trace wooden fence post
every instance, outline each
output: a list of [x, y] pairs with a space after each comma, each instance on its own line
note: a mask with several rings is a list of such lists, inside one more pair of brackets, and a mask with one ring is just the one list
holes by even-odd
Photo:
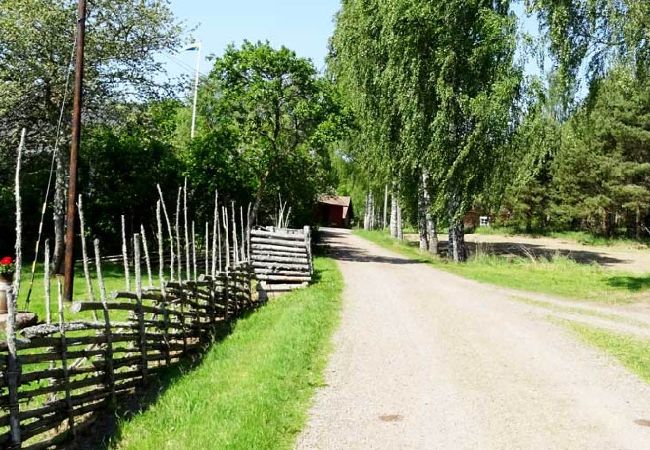
[[312, 259], [311, 238], [311, 231], [309, 226], [305, 226], [304, 229], [305, 243], [307, 254], [309, 267], [310, 275], [313, 275], [313, 263]]
[[60, 277], [57, 278], [58, 296], [58, 313], [61, 348], [60, 352], [63, 372], [63, 383], [65, 391], [65, 399], [68, 415], [68, 425], [73, 436], [76, 435], [74, 419], [74, 409], [71, 398], [70, 380], [67, 359], [67, 346], [63, 299], [63, 288]]
[[131, 291], [130, 282], [129, 266], [126, 236], [125, 216], [123, 215], [121, 216], [122, 232], [122, 253], [124, 269], [125, 279], [125, 286], [127, 291]]
[[153, 278], [150, 259], [148, 247], [144, 226], [141, 223], [141, 236], [144, 253], [149, 285], [149, 287], [153, 287]]
[[141, 358], [143, 385], [147, 383], [148, 367], [146, 337], [146, 330], [144, 322], [144, 314], [142, 300], [142, 287], [140, 253], [140, 238], [138, 234], [134, 234], [135, 273], [136, 293], [136, 314], [139, 326], [139, 339]]
[[15, 291], [13, 287], [9, 287], [6, 292], [7, 298], [8, 314], [6, 324], [6, 336], [8, 349], [7, 364], [7, 373], [6, 373], [8, 392], [10, 421], [11, 443], [14, 448], [20, 448], [21, 444], [20, 411], [18, 400], [18, 393], [20, 373], [20, 366], [17, 352], [16, 341], [16, 328], [15, 330], [17, 304], [16, 304]]
[[95, 258], [97, 278], [100, 292], [100, 299], [103, 307], [104, 329], [104, 335], [106, 339], [106, 349], [104, 358], [105, 372], [105, 383], [106, 387], [110, 393], [110, 400], [112, 407], [116, 407], [116, 398], [113, 359], [113, 355], [112, 332], [107, 301], [107, 295], [101, 267], [101, 257], [99, 244], [99, 240], [95, 238], [94, 243]]

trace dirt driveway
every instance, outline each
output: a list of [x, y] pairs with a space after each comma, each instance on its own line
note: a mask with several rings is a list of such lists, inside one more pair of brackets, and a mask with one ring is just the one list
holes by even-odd
[[[608, 269], [617, 270], [634, 273], [650, 273], [650, 249], [645, 247], [620, 244], [609, 246], [600, 246], [584, 245], [572, 240], [544, 237], [536, 237], [496, 235], [466, 234], [466, 240], [472, 253], [479, 251], [492, 254], [521, 256], [550, 257], [559, 254], [566, 256], [578, 262], [587, 264], [597, 263]], [[410, 241], [417, 241], [419, 237], [415, 234], [407, 234], [406, 239]], [[445, 245], [445, 236], [440, 236], [442, 245]]]
[[334, 350], [326, 374], [326, 386], [318, 391], [307, 427], [299, 438], [297, 449], [645, 449], [650, 447], [650, 387], [610, 358], [583, 344], [562, 326], [547, 320], [548, 311], [513, 299], [515, 292], [481, 284], [413, 262], [346, 232], [329, 230], [326, 234], [346, 281], [341, 327], [334, 338]]

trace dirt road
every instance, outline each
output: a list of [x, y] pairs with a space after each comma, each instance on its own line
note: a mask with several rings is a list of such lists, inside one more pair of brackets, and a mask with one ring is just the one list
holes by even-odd
[[308, 449], [650, 449], [650, 388], [607, 356], [579, 342], [569, 331], [551, 321], [537, 307], [513, 300], [513, 292], [476, 283], [403, 258], [344, 231], [327, 232], [346, 283], [342, 321], [334, 341], [334, 350], [326, 374], [326, 386], [318, 391], [307, 427], [299, 438], [297, 448]]
[[[541, 257], [550, 258], [559, 254], [584, 264], [596, 263], [607, 269], [643, 274], [650, 272], [650, 252], [647, 247], [640, 245], [635, 246], [622, 244], [607, 246], [585, 245], [570, 239], [543, 237], [533, 237], [517, 235], [481, 234], [467, 234], [465, 237], [472, 253], [480, 252], [504, 256]], [[406, 239], [413, 242], [418, 242], [418, 234], [407, 234]], [[442, 248], [446, 245], [446, 236], [440, 235]]]

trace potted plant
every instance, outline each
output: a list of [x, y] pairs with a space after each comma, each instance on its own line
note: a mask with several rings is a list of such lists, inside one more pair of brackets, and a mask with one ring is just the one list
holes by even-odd
[[10, 289], [13, 282], [13, 278], [15, 271], [15, 264], [12, 258], [7, 256], [0, 259], [0, 314], [6, 314], [8, 310], [7, 305], [7, 291]]

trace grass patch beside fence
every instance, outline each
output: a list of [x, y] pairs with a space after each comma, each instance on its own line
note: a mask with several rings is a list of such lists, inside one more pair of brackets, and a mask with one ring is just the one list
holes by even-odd
[[613, 356], [624, 366], [633, 372], [645, 381], [650, 383], [650, 341], [638, 338], [615, 333], [597, 328], [570, 321], [561, 321], [561, 323], [573, 331], [583, 340], [587, 343]]
[[334, 261], [326, 258], [315, 258], [315, 283], [311, 286], [270, 301], [267, 305], [236, 323], [232, 332], [224, 341], [214, 345], [197, 368], [175, 379], [154, 405], [144, 412], [122, 423], [113, 448], [126, 449], [163, 449], [167, 448], [290, 449], [306, 421], [308, 409], [315, 389], [323, 383], [323, 374], [330, 348], [330, 338], [338, 322], [343, 281]]
[[419, 251], [416, 243], [401, 242], [391, 238], [386, 232], [357, 230], [354, 233], [383, 247], [397, 252], [410, 258], [431, 264], [435, 267], [474, 280], [505, 287], [566, 297], [576, 299], [612, 303], [632, 302], [647, 295], [650, 290], [650, 275], [639, 275], [608, 271], [595, 264], [581, 264], [561, 256], [550, 259], [540, 259], [535, 261], [525, 258], [510, 258], [488, 255], [479, 255], [471, 258], [467, 263], [457, 264]]

